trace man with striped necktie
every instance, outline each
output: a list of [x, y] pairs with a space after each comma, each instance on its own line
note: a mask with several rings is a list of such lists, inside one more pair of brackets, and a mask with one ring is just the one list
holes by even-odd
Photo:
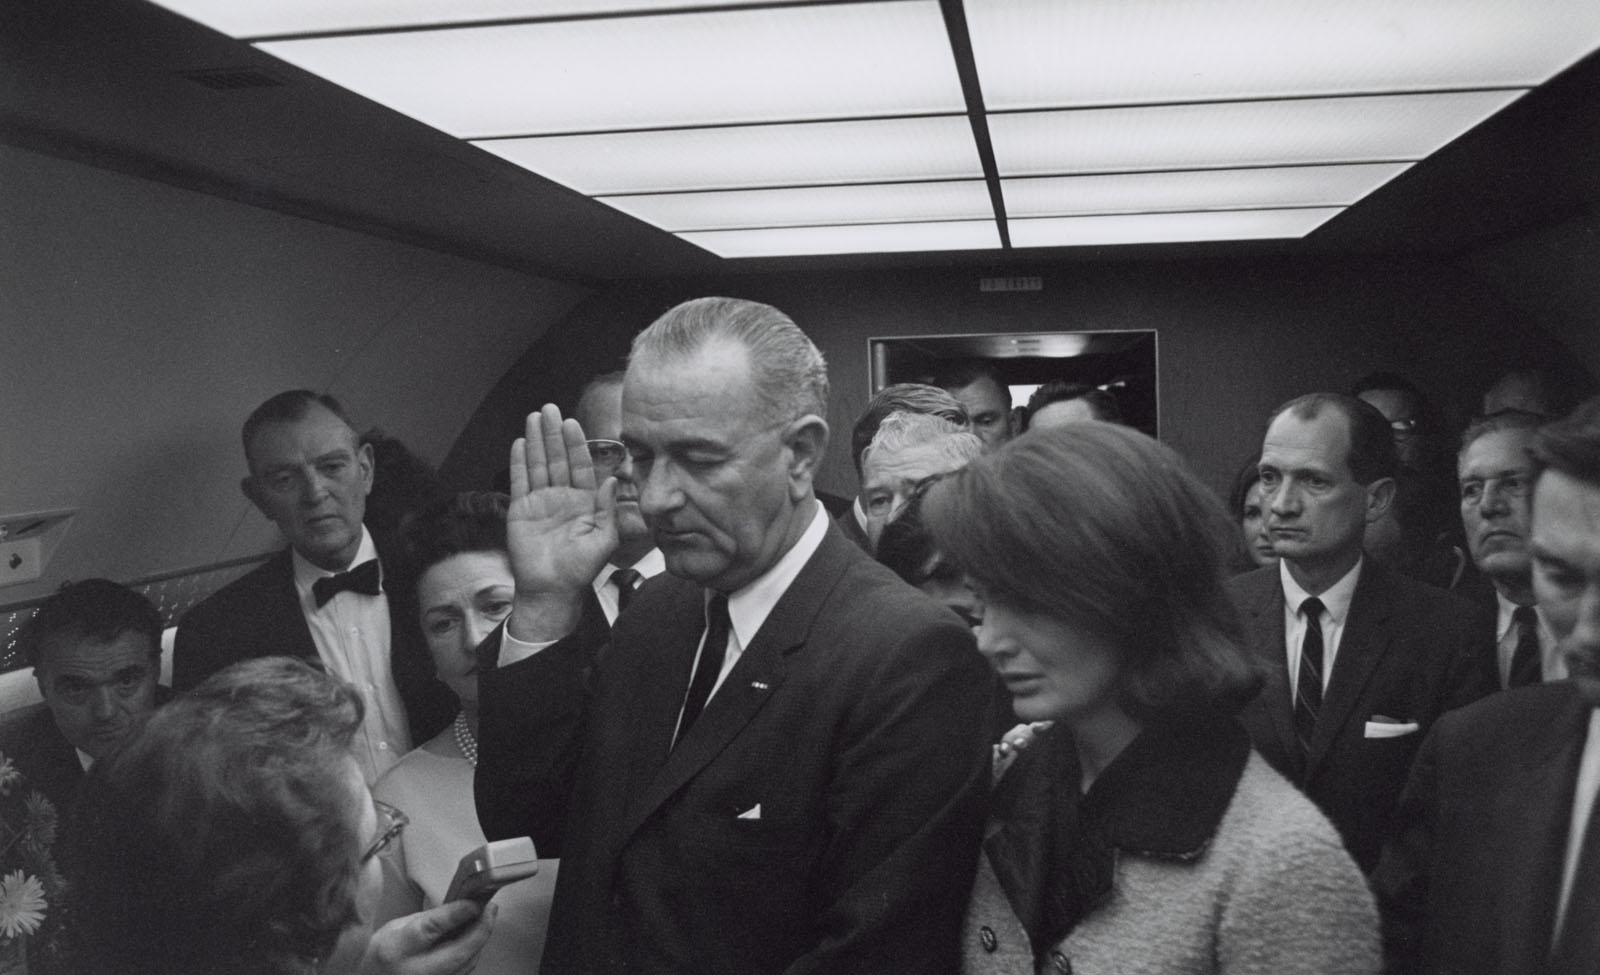
[[1273, 413], [1265, 433], [1260, 463], [1263, 503], [1279, 564], [1234, 578], [1229, 586], [1244, 618], [1247, 640], [1268, 678], [1262, 691], [1242, 715], [1258, 752], [1313, 799], [1335, 825], [1356, 862], [1369, 873], [1390, 833], [1396, 801], [1423, 733], [1439, 714], [1489, 693], [1495, 685], [1487, 668], [1489, 623], [1469, 603], [1446, 592], [1388, 571], [1362, 554], [1366, 523], [1382, 517], [1394, 499], [1396, 461], [1389, 425], [1375, 408], [1353, 397], [1316, 392], [1290, 401]]

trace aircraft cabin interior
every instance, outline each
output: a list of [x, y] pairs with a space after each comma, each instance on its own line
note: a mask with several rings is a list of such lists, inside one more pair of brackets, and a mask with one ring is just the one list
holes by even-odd
[[707, 294], [767, 301], [793, 316], [829, 361], [833, 442], [817, 487], [854, 495], [848, 429], [874, 390], [948, 356], [990, 357], [1022, 388], [1072, 371], [1075, 357], [1128, 355], [1095, 381], [1128, 375], [1143, 383], [1140, 424], [1177, 450], [1220, 493], [1256, 447], [1269, 410], [1303, 391], [1340, 390], [1377, 369], [1409, 376], [1460, 429], [1486, 385], [1513, 363], [1553, 363], [1600, 375], [1600, 6], [1589, 0], [1487, 0], [1329, 4], [1255, 0], [1189, 5], [1078, 0], [883, 0], [749, 3], [714, 0], [406, 0], [10, 0], [0, 8], [0, 628], [7, 708], [38, 699], [12, 640], [37, 603], [68, 581], [104, 576], [145, 591], [171, 626], [186, 608], [282, 547], [282, 537], [242, 494], [241, 420], [273, 392], [302, 387], [337, 395], [362, 430], [377, 427], [435, 466], [451, 489], [490, 488], [528, 411], [548, 401], [569, 408], [590, 376], [622, 367], [632, 337], [674, 303]]

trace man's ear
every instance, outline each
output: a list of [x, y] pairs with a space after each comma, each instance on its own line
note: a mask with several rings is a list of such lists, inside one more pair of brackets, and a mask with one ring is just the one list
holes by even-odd
[[1371, 523], [1381, 519], [1388, 511], [1394, 502], [1397, 486], [1396, 478], [1384, 477], [1373, 481], [1365, 487], [1367, 497], [1366, 522]]
[[363, 496], [369, 495], [374, 482], [375, 468], [375, 454], [371, 443], [360, 443], [356, 453], [357, 461], [363, 484]]
[[825, 452], [829, 437], [829, 429], [825, 420], [814, 414], [808, 414], [789, 422], [782, 434], [783, 443], [789, 451], [788, 468], [791, 499], [797, 502], [812, 493], [812, 482]]

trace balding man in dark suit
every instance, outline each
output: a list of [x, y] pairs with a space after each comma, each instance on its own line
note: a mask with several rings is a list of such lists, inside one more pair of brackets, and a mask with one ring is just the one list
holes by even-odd
[[1262, 495], [1279, 564], [1231, 579], [1229, 587], [1243, 616], [1249, 644], [1268, 677], [1263, 690], [1242, 714], [1256, 748], [1283, 774], [1302, 788], [1334, 823], [1359, 866], [1370, 873], [1391, 831], [1396, 801], [1423, 733], [1439, 715], [1494, 690], [1487, 666], [1489, 625], [1464, 599], [1390, 572], [1362, 555], [1365, 524], [1384, 515], [1393, 498], [1396, 463], [1388, 424], [1372, 406], [1354, 398], [1328, 393], [1299, 397], [1276, 410], [1266, 430], [1260, 462]]

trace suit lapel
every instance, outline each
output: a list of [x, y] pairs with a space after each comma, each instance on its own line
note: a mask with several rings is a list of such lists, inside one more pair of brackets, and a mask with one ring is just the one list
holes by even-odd
[[[1353, 595], [1307, 756], [1305, 781], [1309, 782], [1318, 770], [1331, 745], [1348, 722], [1355, 720], [1365, 721], [1368, 716], [1359, 714], [1363, 693], [1385, 655], [1389, 640], [1387, 623], [1392, 611], [1389, 586], [1380, 567], [1369, 558], [1364, 564]], [[1409, 715], [1393, 715], [1405, 720]]]
[[1265, 682], [1258, 698], [1268, 716], [1280, 750], [1297, 774], [1303, 770], [1303, 759], [1294, 727], [1291, 684], [1288, 679], [1282, 586], [1277, 570], [1261, 574], [1265, 583], [1247, 604], [1248, 637], [1251, 653], [1265, 672]]
[[283, 549], [276, 558], [277, 563], [272, 570], [273, 595], [263, 602], [263, 609], [270, 613], [282, 613], [280, 621], [264, 633], [280, 635], [288, 642], [284, 645], [275, 649], [272, 653], [296, 656], [320, 670], [325, 669], [301, 607], [299, 594], [295, 586], [292, 549]]
[[627, 633], [612, 630], [616, 645], [606, 652], [605, 669], [628, 671], [631, 690], [625, 711], [633, 725], [631, 755], [625, 793], [628, 809], [626, 836], [652, 807], [653, 784], [668, 758], [676, 723], [687, 690], [697, 646], [704, 630], [703, 598], [699, 586], [680, 582], [681, 591], [669, 600], [660, 616], [653, 614], [651, 631], [643, 640], [631, 637], [641, 615], [636, 606], [617, 622]]
[[[820, 546], [778, 602], [678, 747], [669, 751], [659, 769], [631, 805], [622, 829], [623, 843], [656, 810], [726, 748], [776, 692], [786, 676], [789, 655], [801, 649], [827, 595], [847, 563], [851, 544], [831, 528]], [[697, 614], [688, 653], [678, 657], [675, 674], [661, 673], [656, 698], [663, 698], [660, 688], [673, 687], [676, 693], [653, 708], [657, 716], [651, 727], [640, 728], [647, 744], [641, 751], [669, 750], [678, 712], [687, 688], [694, 650], [704, 622]]]
[[1504, 951], [1502, 971], [1540, 971], [1551, 948], [1554, 920], [1566, 851], [1578, 766], [1587, 735], [1589, 709], [1575, 691], [1558, 712], [1550, 715], [1530, 715], [1525, 734], [1527, 745], [1516, 750], [1520, 761], [1503, 769], [1504, 783], [1494, 798], [1497, 809], [1496, 821], [1509, 827], [1498, 834], [1504, 869], [1495, 873], [1503, 882], [1497, 922]]

